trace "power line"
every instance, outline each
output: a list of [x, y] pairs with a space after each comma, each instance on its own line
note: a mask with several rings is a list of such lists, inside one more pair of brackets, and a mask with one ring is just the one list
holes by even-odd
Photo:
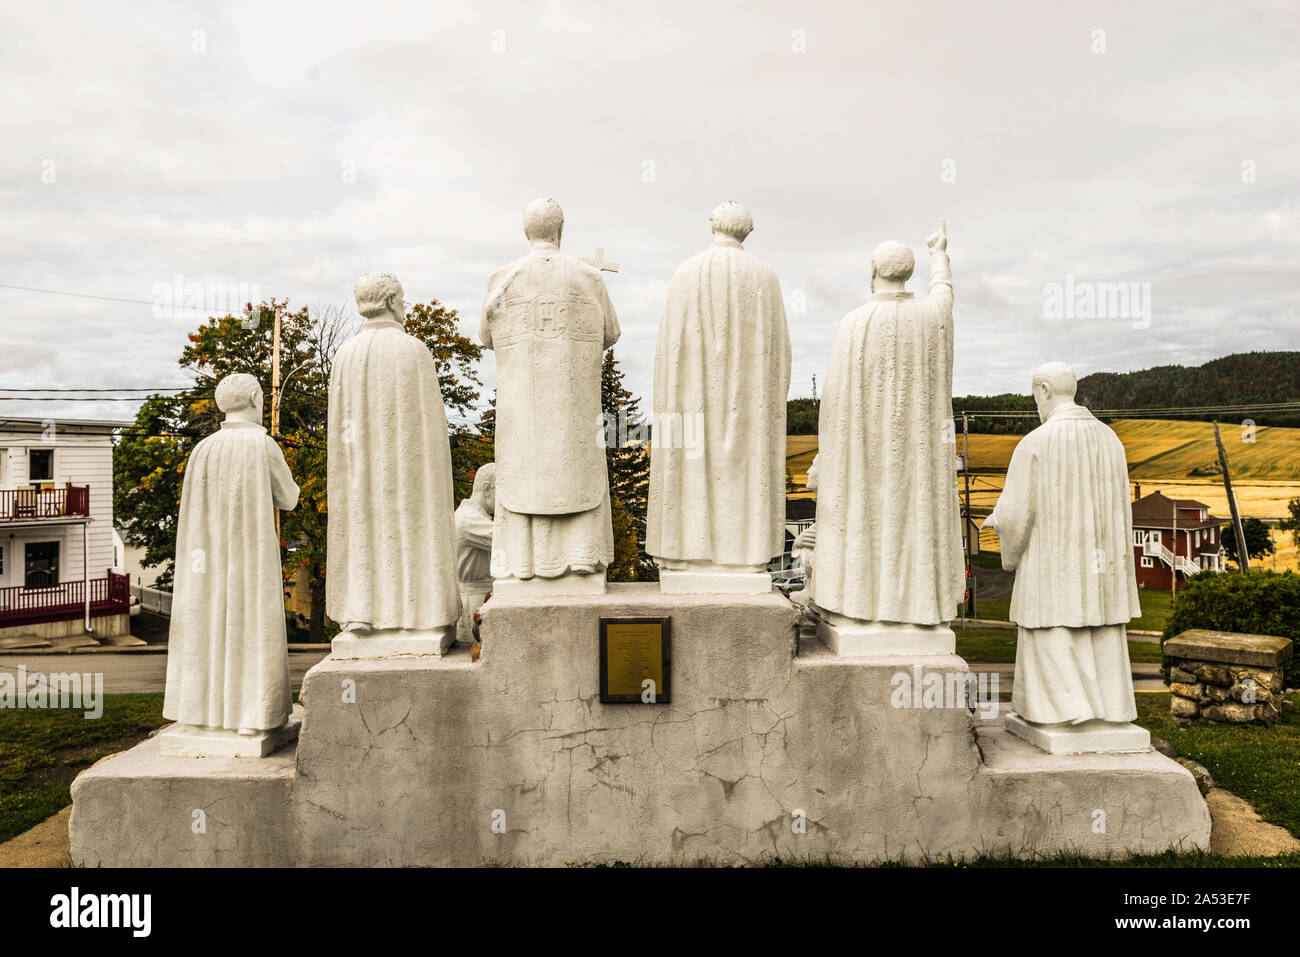
[[69, 387], [47, 388], [38, 387], [26, 388], [0, 388], [0, 392], [12, 392], [27, 393], [32, 392], [55, 393], [106, 393], [111, 392], [115, 393], [130, 392], [147, 393], [185, 391], [192, 387], [178, 387], [136, 388], [75, 388]]
[[[31, 287], [4, 283], [0, 283], [0, 288], [12, 289], [22, 291], [71, 297], [154, 306], [160, 304], [155, 301], [116, 297]], [[188, 307], [182, 306], [178, 308], [198, 309], [202, 307]]]

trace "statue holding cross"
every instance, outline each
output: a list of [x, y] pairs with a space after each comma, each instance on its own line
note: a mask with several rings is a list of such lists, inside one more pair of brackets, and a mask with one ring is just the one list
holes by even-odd
[[601, 369], [603, 353], [619, 339], [619, 324], [602, 278], [602, 271], [617, 271], [617, 264], [604, 262], [603, 248], [597, 248], [595, 260], [580, 260], [559, 252], [564, 213], [552, 199], [538, 199], [525, 210], [524, 229], [531, 246], [528, 254], [494, 273], [489, 280], [480, 332], [483, 345], [496, 353], [498, 376], [496, 439], [496, 501], [491, 568], [497, 595], [518, 588], [563, 593], [604, 591], [605, 569], [613, 559], [613, 537], [604, 446], [594, 439], [601, 421]]

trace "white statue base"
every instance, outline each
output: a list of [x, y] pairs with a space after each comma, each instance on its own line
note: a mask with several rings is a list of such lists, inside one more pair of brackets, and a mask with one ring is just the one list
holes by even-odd
[[810, 604], [816, 616], [818, 637], [834, 654], [842, 656], [945, 655], [955, 654], [955, 632], [947, 625], [918, 625], [903, 623], [856, 620]]
[[[443, 656], [318, 662], [303, 679], [311, 719], [296, 745], [263, 759], [192, 760], [159, 756], [157, 736], [85, 769], [71, 786], [70, 855], [76, 867], [420, 866], [551, 865], [624, 861], [668, 865], [765, 863], [780, 858], [851, 863], [1006, 855], [1035, 859], [1060, 853], [1103, 858], [1209, 847], [1210, 813], [1190, 772], [1158, 752], [1053, 756], [1007, 732], [1001, 719], [975, 721], [964, 697], [900, 708], [895, 693], [900, 675], [971, 676], [959, 657], [836, 657], [817, 639], [795, 635], [796, 610], [783, 596], [664, 596], [654, 583], [612, 583], [601, 597], [494, 598], [483, 608], [483, 653], [477, 662], [463, 646]], [[672, 619], [671, 702], [625, 704], [599, 702], [599, 621], [627, 617]], [[189, 810], [209, 807], [208, 836], [196, 842]], [[818, 825], [796, 834], [789, 825], [797, 808]], [[1094, 831], [1094, 809], [1108, 811], [1105, 831]], [[355, 701], [338, 693], [346, 681], [356, 682]], [[505, 830], [488, 826], [504, 814]]]
[[1028, 721], [1013, 711], [1006, 715], [1005, 723], [1007, 731], [1046, 752], [1055, 755], [1094, 753], [1127, 753], [1149, 751], [1151, 747], [1149, 731], [1133, 724], [1095, 720], [1078, 723], [1037, 724]]
[[285, 746], [297, 741], [302, 722], [302, 708], [296, 705], [285, 725], [275, 729], [249, 732], [175, 724], [157, 734], [161, 756], [188, 757], [259, 758], [269, 756]]
[[331, 657], [338, 659], [371, 659], [404, 656], [440, 656], [454, 645], [458, 626], [453, 623], [442, 627], [426, 630], [384, 629], [361, 633], [346, 631], [335, 637], [331, 644]]
[[765, 594], [772, 591], [772, 578], [765, 570], [741, 566], [716, 565], [706, 562], [680, 562], [677, 568], [667, 567], [667, 563], [660, 562], [660, 589], [662, 594]]
[[509, 597], [529, 597], [547, 595], [600, 595], [606, 592], [606, 578], [603, 568], [600, 572], [585, 574], [567, 572], [557, 577], [551, 578], [536, 576], [529, 579], [503, 578], [494, 580], [492, 590], [494, 596]]

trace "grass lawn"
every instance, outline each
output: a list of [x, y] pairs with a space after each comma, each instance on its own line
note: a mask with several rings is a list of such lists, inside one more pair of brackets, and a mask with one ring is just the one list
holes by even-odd
[[1180, 756], [1190, 758], [1205, 766], [1217, 783], [1252, 804], [1263, 819], [1285, 828], [1300, 838], [1300, 716], [1294, 708], [1283, 713], [1283, 717], [1271, 728], [1254, 725], [1243, 726], [1199, 721], [1180, 727], [1175, 725], [1169, 712], [1170, 695], [1166, 693], [1137, 694], [1138, 716], [1137, 723], [1168, 742]]
[[104, 708], [101, 718], [88, 720], [79, 709], [48, 709], [32, 710], [0, 709], [0, 841], [8, 840], [52, 815], [71, 803], [69, 787], [76, 774], [101, 758], [128, 748], [168, 722], [162, 717], [163, 694], [111, 694], [103, 696]]
[[[1015, 662], [1016, 630], [1007, 628], [969, 626], [963, 630], [958, 622], [952, 626], [956, 635], [957, 654], [968, 661], [997, 662]], [[1161, 659], [1159, 642], [1129, 642], [1130, 661], [1159, 663]]]
[[[1148, 589], [1140, 589], [1139, 594], [1142, 616], [1129, 622], [1128, 628], [1135, 630], [1163, 631], [1170, 612], [1171, 598], [1168, 592]], [[979, 618], [994, 620], [1009, 620], [1010, 597], [980, 599], [977, 592], [977, 613]]]

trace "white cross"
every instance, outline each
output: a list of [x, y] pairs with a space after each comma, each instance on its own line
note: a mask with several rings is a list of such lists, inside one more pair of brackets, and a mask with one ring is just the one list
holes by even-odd
[[619, 264], [605, 261], [603, 257], [604, 251], [603, 247], [597, 246], [594, 258], [582, 258], [581, 261], [589, 264], [603, 271], [608, 271], [617, 273], [619, 270]]

